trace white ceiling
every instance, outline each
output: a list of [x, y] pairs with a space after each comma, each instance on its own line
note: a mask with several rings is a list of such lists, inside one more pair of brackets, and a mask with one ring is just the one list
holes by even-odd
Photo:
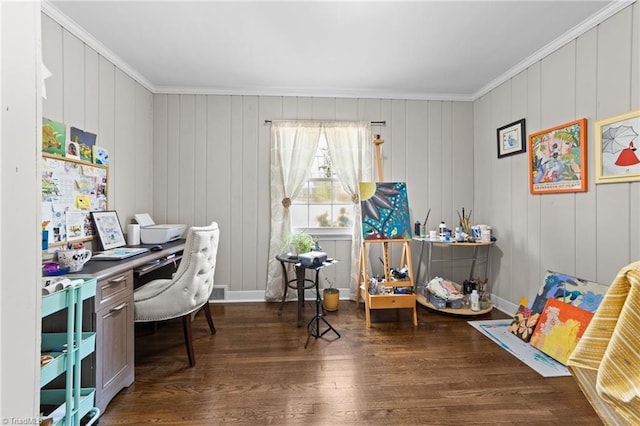
[[630, 2], [604, 1], [368, 1], [329, 2], [313, 1], [44, 1], [43, 10], [155, 93], [185, 93], [373, 97], [380, 98], [469, 100], [474, 99], [622, 8]]

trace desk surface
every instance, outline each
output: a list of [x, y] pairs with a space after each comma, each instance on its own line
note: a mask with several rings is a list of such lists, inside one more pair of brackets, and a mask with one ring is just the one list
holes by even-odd
[[[70, 276], [90, 276], [99, 280], [111, 275], [116, 274], [147, 265], [157, 260], [161, 260], [184, 249], [186, 239], [182, 239], [162, 244], [163, 249], [159, 251], [151, 251], [122, 260], [91, 260], [86, 263], [82, 271], [68, 274]], [[134, 246], [150, 248], [154, 246], [153, 244]]]

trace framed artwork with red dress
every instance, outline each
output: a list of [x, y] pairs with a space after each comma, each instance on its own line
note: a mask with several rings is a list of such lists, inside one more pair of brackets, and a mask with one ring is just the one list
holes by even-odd
[[640, 181], [640, 153], [638, 149], [640, 145], [640, 109], [595, 122], [595, 184]]

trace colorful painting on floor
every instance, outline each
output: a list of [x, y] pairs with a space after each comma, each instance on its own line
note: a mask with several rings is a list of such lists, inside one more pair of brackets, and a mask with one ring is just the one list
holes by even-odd
[[520, 305], [508, 329], [508, 331], [521, 338], [524, 342], [529, 342], [538, 322], [541, 313], [534, 313], [530, 308]]
[[584, 333], [593, 316], [593, 313], [554, 298], [548, 298], [540, 317], [539, 323], [532, 335], [530, 343], [535, 347], [565, 365], [578, 342]]
[[600, 304], [609, 286], [607, 286], [568, 275], [551, 271], [547, 271], [542, 284], [531, 307], [532, 312], [537, 313], [541, 313], [546, 303], [548, 298], [553, 298], [578, 307], [590, 312], [595, 312]]
[[384, 182], [360, 182], [360, 201], [362, 213], [362, 235], [364, 240], [410, 240], [412, 236], [407, 191], [405, 182], [390, 183]]

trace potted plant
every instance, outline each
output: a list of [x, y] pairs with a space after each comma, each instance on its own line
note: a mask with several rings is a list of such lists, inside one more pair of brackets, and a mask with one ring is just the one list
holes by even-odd
[[323, 293], [323, 304], [326, 311], [330, 311], [332, 312], [338, 310], [339, 302], [339, 290], [333, 286], [332, 281], [325, 277], [325, 282], [329, 283], [329, 287], [324, 288]]
[[290, 234], [285, 240], [283, 247], [283, 252], [289, 252], [296, 257], [299, 254], [310, 252], [315, 246], [315, 242], [312, 236], [305, 232], [301, 231]]

